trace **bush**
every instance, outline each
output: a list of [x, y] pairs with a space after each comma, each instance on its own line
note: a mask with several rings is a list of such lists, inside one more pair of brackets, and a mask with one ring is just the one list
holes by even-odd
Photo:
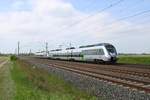
[[17, 59], [18, 58], [14, 55], [13, 54], [10, 58], [11, 61], [16, 61]]

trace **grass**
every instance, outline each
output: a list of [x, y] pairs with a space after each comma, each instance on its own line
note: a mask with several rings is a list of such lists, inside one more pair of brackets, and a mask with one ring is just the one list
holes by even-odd
[[141, 64], [150, 65], [150, 55], [120, 55], [119, 58], [118, 63], [123, 63], [136, 64]]
[[[0, 68], [0, 100], [12, 100], [12, 98], [15, 93], [15, 92], [14, 89], [15, 91], [14, 83], [11, 77], [10, 67], [11, 69], [10, 65], [12, 64], [9, 62], [7, 63]], [[2, 57], [0, 58], [4, 60], [5, 59], [7, 60], [8, 58], [2, 58]]]
[[89, 94], [82, 91], [67, 83], [63, 80], [54, 75], [52, 75], [45, 71], [41, 69], [39, 69], [21, 61], [13, 61], [13, 67], [11, 70], [11, 74], [12, 78], [14, 81], [16, 87], [15, 94], [12, 100], [96, 100], [96, 97], [89, 95]]

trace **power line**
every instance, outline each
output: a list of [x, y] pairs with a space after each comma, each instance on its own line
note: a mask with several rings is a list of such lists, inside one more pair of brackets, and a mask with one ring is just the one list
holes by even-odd
[[60, 30], [61, 31], [67, 28], [73, 27], [74, 26], [92, 17], [100, 13], [104, 12], [104, 11], [113, 7], [119, 4], [125, 0], [120, 0], [118, 1], [113, 3], [104, 8], [99, 10], [95, 13], [93, 13], [89, 15], [84, 18], [81, 19], [66, 27]]
[[116, 2], [112, 4], [111, 4], [108, 6], [98, 11], [97, 12], [97, 13], [92, 14], [82, 19], [81, 19], [78, 21], [70, 25], [70, 27], [71, 27], [80, 23], [83, 22], [83, 21], [88, 19], [100, 13], [104, 12], [104, 11], [113, 7], [119, 4], [125, 0], [120, 0]]
[[120, 21], [124, 20], [138, 16], [143, 14], [148, 13], [150, 12], [150, 8], [149, 10], [142, 11], [134, 14], [132, 15], [126, 16], [119, 19], [116, 21]]
[[[123, 17], [111, 22], [108, 26], [107, 24], [107, 27], [113, 24], [121, 21], [124, 20], [138, 16], [143, 15], [141, 14], [149, 13], [150, 12], [150, 8], [149, 10], [145, 10], [131, 15]], [[86, 19], [91, 18], [93, 16], [97, 15], [98, 13], [90, 15], [83, 19], [79, 20], [79, 21], [72, 24], [69, 26], [71, 27], [80, 23]], [[105, 10], [106, 10], [114, 6], [119, 4], [120, 3], [124, 1], [125, 0], [119, 0], [118, 2], [114, 3], [107, 7], [97, 12], [99, 12], [99, 13], [102, 12]], [[103, 28], [102, 30], [104, 30]], [[105, 25], [105, 24], [104, 23], [104, 25]], [[69, 28], [69, 27], [68, 26], [68, 28]], [[88, 28], [87, 27], [87, 29], [88, 29]], [[106, 29], [106, 28], [105, 27], [105, 29]]]
[[[111, 26], [111, 25], [119, 22], [124, 20], [127, 20], [127, 19], [133, 18], [150, 12], [150, 9], [149, 10], [145, 10], [137, 13], [134, 13], [134, 14], [120, 18], [114, 21], [113, 21], [110, 23], [109, 24], [103, 24], [103, 26], [106, 26], [106, 28], [101, 29], [100, 31], [111, 29], [109, 26]], [[86, 28], [88, 29], [87, 27]], [[107, 28], [108, 27], [108, 28]]]
[[111, 4], [104, 8], [100, 10], [99, 10], [95, 13], [89, 15], [73, 23], [68, 26], [67, 26], [60, 30], [61, 31], [67, 28], [73, 27], [74, 26], [92, 17], [105, 11], [106, 10], [107, 10], [119, 4], [125, 0], [120, 0], [116, 2]]
[[[138, 16], [143, 15], [141, 14], [149, 13], [150, 12], [150, 8], [149, 10], [145, 10], [131, 15], [120, 18], [115, 21], [112, 22], [108, 25], [106, 26], [109, 26], [120, 21], [124, 20]], [[106, 9], [107, 8], [107, 9], [112, 7], [124, 1], [125, 0], [121, 0], [115, 3], [113, 4], [115, 5], [111, 5], [107, 7], [102, 10], [102, 11]], [[73, 25], [69, 27], [71, 27], [75, 25], [80, 23], [81, 22], [83, 21], [81, 20], [80, 21], [73, 24], [71, 24]], [[94, 15], [90, 15], [86, 18], [89, 18], [95, 15], [98, 15], [96, 14], [92, 14]], [[84, 22], [85, 19], [83, 19]], [[102, 30], [104, 30], [103, 28]], [[105, 24], [104, 23], [104, 25], [105, 25]]]
[[[126, 16], [119, 19], [113, 22], [108, 25], [107, 26], [107, 27], [115, 23], [117, 23], [124, 20], [136, 17], [142, 15], [146, 13], [149, 13], [150, 11], [150, 10], [146, 10], [139, 12], [132, 15]], [[102, 30], [104, 30], [103, 28]], [[106, 28], [105, 27], [105, 29], [106, 29]]]

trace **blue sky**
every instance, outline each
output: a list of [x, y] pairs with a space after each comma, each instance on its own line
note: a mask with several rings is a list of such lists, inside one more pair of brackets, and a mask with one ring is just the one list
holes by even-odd
[[[132, 14], [137, 12], [137, 13], [141, 11], [148, 10], [150, 9], [150, 1], [148, 0], [124, 0], [124, 1], [117, 5], [111, 8], [106, 10], [106, 11], [111, 13], [111, 14], [117, 18], [121, 18], [125, 16], [132, 15]], [[96, 13], [104, 8], [105, 8], [111, 4], [115, 3], [116, 2], [118, 1], [116, 0], [78, 0], [78, 2], [75, 0], [66, 0], [67, 2], [71, 2], [75, 8], [76, 8], [81, 11], [89, 13], [94, 13], [94, 12]], [[144, 14], [141, 16], [140, 16], [133, 18], [133, 22], [134, 20], [135, 22], [142, 19], [139, 18], [145, 19], [144, 15], [145, 16], [147, 17], [149, 16], [149, 12], [148, 14]]]
[[[1, 47], [0, 52], [6, 52], [4, 53], [10, 52], [14, 53], [16, 47], [17, 41], [21, 42], [21, 47], [22, 52], [28, 52], [30, 48], [35, 52], [44, 49], [44, 43], [47, 42], [49, 43], [49, 49], [58, 48], [58, 45], [63, 45], [64, 48], [68, 46], [70, 42], [73, 46], [77, 46], [102, 42], [108, 42], [114, 44], [119, 52], [130, 53], [141, 53], [145, 52], [150, 53], [149, 39], [150, 35], [150, 16], [149, 18], [150, 12], [131, 18], [124, 20], [118, 21], [118, 19], [138, 13], [143, 11], [150, 10], [150, 0], [125, 0], [115, 6], [103, 11], [104, 12], [98, 13], [98, 12], [112, 4], [118, 1], [116, 0], [0, 0], [0, 28], [1, 26], [0, 35], [1, 35], [0, 39], [0, 43]], [[78, 24], [71, 27], [69, 26], [77, 22]], [[88, 18], [92, 13], [94, 16]], [[84, 21], [78, 23], [82, 19]]]
[[[23, 1], [25, 0], [1, 0], [0, 1], [0, 11], [2, 12], [6, 12], [15, 11], [16, 9], [13, 7], [16, 1], [18, 1], [18, 4]], [[31, 7], [30, 3], [26, 2], [23, 2], [23, 3], [20, 8], [19, 6], [17, 10], [29, 10], [31, 9]], [[26, 0], [27, 1], [29, 0]]]
[[[142, 11], [150, 9], [150, 1], [148, 0], [124, 0], [123, 2], [115, 6], [110, 9], [107, 9], [106, 11], [111, 13], [114, 16], [118, 18], [132, 14], [136, 12]], [[74, 7], [76, 9], [83, 12], [88, 13], [93, 13], [103, 9], [104, 8], [118, 1], [116, 0], [64, 0], [64, 2], [68, 2], [72, 4]], [[17, 1], [23, 1], [23, 3], [20, 8], [19, 6], [17, 10], [30, 10], [32, 7], [28, 1], [31, 1], [29, 0], [25, 0], [28, 2], [26, 2], [23, 0], [0, 0], [0, 12], [8, 12], [16, 10], [17, 9], [13, 8], [13, 4]], [[142, 18], [144, 18], [143, 15]]]
[[[105, 11], [111, 12], [114, 16], [119, 17], [120, 17], [124, 16], [128, 14], [132, 14], [136, 12], [150, 9], [150, 1], [148, 0], [124, 0], [123, 2], [115, 6], [110, 9], [109, 9]], [[68, 2], [72, 4], [74, 7], [75, 8], [80, 11], [88, 13], [93, 13], [103, 9], [104, 8], [120, 0], [64, 0], [64, 2]], [[0, 0], [0, 10], [1, 12], [5, 12], [15, 10], [12, 8], [12, 4], [16, 2], [17, 1], [23, 1], [24, 5], [23, 3], [20, 8], [17, 9], [28, 10], [32, 8], [32, 7], [28, 1], [31, 1], [29, 0], [25, 0], [28, 2], [26, 2], [23, 0]]]

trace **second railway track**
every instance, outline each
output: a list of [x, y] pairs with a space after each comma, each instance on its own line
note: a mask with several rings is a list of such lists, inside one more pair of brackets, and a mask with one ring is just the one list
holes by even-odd
[[143, 91], [147, 93], [150, 93], [150, 70], [148, 69], [136, 68], [124, 67], [120, 67], [113, 65], [103, 65], [89, 64], [74, 62], [59, 61], [55, 60], [39, 59], [33, 58], [31, 58], [29, 59], [36, 63], [40, 63], [45, 64], [49, 66], [58, 68], [70, 71], [77, 73], [82, 74], [93, 77], [94, 78], [98, 78], [98, 79], [110, 82], [128, 87], [132, 89], [136, 89], [140, 91]]

